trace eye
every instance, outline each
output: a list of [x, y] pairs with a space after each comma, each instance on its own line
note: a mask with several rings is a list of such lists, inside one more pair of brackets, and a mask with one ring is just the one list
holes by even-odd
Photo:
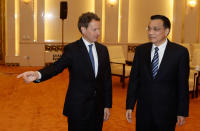
[[149, 31], [153, 30], [153, 31], [157, 32], [161, 30], [161, 28], [157, 27], [150, 28], [152, 27], [147, 27], [146, 30]]
[[162, 29], [160, 28], [156, 27], [152, 29], [155, 31], [160, 31]]

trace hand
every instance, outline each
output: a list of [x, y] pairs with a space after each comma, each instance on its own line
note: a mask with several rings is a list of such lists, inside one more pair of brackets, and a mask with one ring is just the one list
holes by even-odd
[[126, 114], [126, 118], [129, 123], [133, 122], [132, 121], [132, 109], [127, 109]]
[[185, 123], [185, 117], [183, 116], [177, 116], [177, 125], [180, 126], [184, 125]]
[[22, 77], [26, 83], [29, 83], [34, 81], [38, 79], [39, 77], [38, 72], [34, 71], [29, 71], [25, 72], [21, 74], [18, 75], [17, 78], [21, 78]]
[[110, 115], [110, 109], [108, 108], [104, 108], [104, 121], [107, 121], [109, 119]]

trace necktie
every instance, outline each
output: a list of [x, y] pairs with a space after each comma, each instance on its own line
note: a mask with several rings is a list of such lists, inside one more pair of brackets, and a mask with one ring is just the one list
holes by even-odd
[[153, 78], [155, 79], [156, 76], [158, 71], [159, 58], [158, 53], [159, 48], [157, 47], [155, 47], [154, 58], [153, 56], [152, 64], [152, 68]]
[[95, 66], [93, 54], [92, 49], [93, 44], [90, 44], [89, 47], [89, 54], [92, 65], [94, 73], [95, 71]]

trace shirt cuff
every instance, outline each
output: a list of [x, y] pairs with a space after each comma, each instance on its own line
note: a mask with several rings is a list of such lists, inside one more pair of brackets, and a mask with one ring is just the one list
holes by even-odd
[[38, 79], [34, 81], [37, 83], [39, 83], [42, 77], [41, 73], [39, 71], [35, 71], [38, 73]]
[[39, 81], [42, 77], [41, 73], [39, 71], [35, 71], [37, 72], [39, 77], [38, 78]]

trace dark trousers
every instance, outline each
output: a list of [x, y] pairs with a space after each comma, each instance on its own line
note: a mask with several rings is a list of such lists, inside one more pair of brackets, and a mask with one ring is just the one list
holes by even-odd
[[73, 120], [69, 118], [68, 119], [68, 131], [102, 131], [103, 122], [103, 118], [102, 120], [95, 120], [97, 119], [89, 120]]
[[174, 121], [170, 121], [170, 123], [166, 124], [168, 123], [157, 123], [160, 121], [155, 121], [155, 120], [151, 113], [149, 112], [147, 112], [147, 114], [146, 112], [144, 116], [144, 113], [141, 117], [140, 114], [136, 114], [136, 131], [175, 131], [176, 123], [176, 121], [172, 122]]
[[159, 125], [156, 124], [153, 119], [150, 118], [149, 120], [148, 118], [141, 120], [143, 119], [137, 120], [137, 117], [136, 119], [136, 131], [175, 131], [176, 123], [171, 124], [163, 126]]
[[175, 125], [171, 125], [166, 127], [160, 127], [153, 125], [146, 126], [144, 125], [145, 126], [140, 126], [136, 125], [136, 131], [175, 131]]

